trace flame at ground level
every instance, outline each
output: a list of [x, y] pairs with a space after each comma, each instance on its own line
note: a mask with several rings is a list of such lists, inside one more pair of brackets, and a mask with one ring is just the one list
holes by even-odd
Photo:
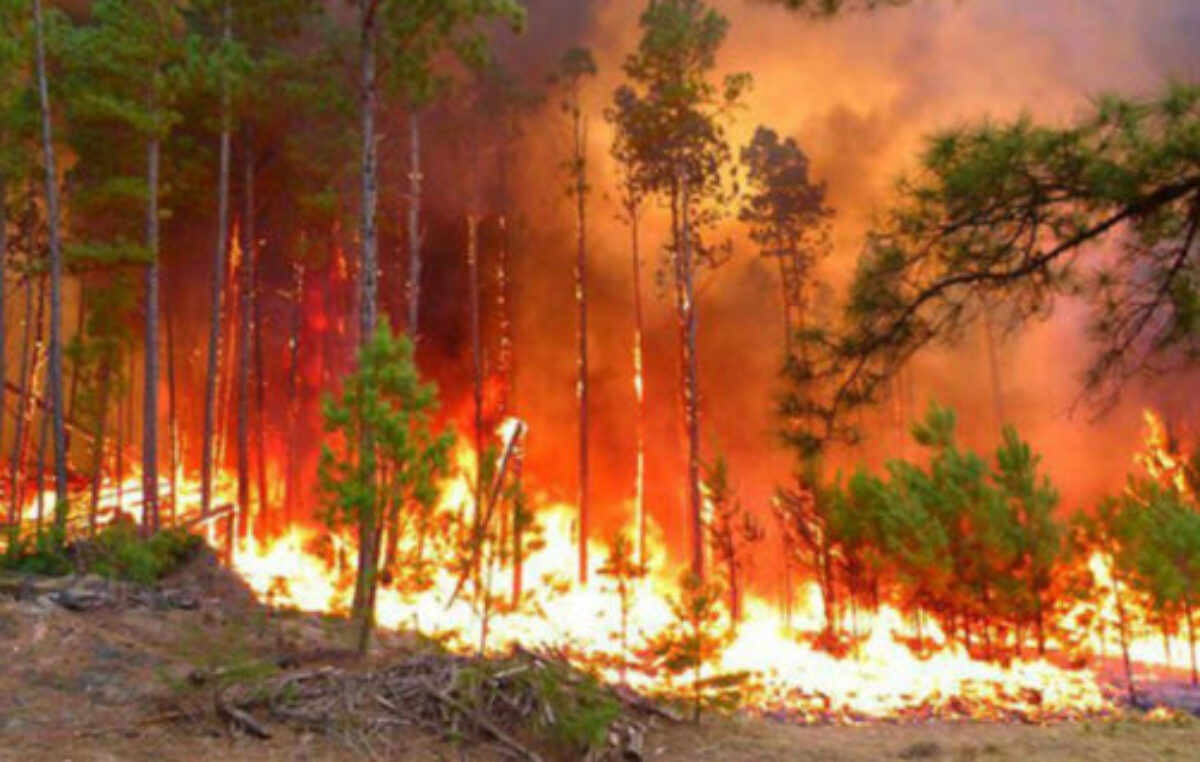
[[[903, 642], [910, 628], [902, 614], [888, 607], [859, 623], [866, 636], [853, 653], [841, 658], [814, 647], [803, 634], [820, 631], [818, 590], [810, 584], [797, 620], [789, 632], [775, 607], [759, 597], [746, 600], [745, 617], [729, 647], [703, 671], [708, 675], [742, 673], [748, 677], [741, 694], [746, 707], [805, 720], [895, 719], [904, 717], [1037, 718], [1076, 716], [1106, 711], [1112, 707], [1091, 670], [1069, 670], [1045, 661], [1018, 661], [1005, 665], [978, 660], [927, 627], [926, 640], [935, 646], [920, 656]], [[603, 562], [597, 559], [589, 584], [581, 586], [568, 580], [577, 558], [570, 507], [558, 505], [541, 513], [545, 545], [528, 559], [523, 572], [536, 594], [517, 611], [492, 613], [488, 622], [487, 651], [500, 652], [514, 645], [554, 648], [615, 681], [621, 679], [620, 604], [614, 585], [598, 572]], [[234, 564], [256, 593], [271, 604], [321, 612], [346, 612], [351, 604], [350, 570], [315, 550], [330, 538], [296, 526], [279, 539], [264, 544], [250, 538], [238, 547]], [[416, 629], [445, 640], [453, 649], [478, 650], [483, 621], [482, 613], [462, 596], [454, 597], [458, 582], [450, 571], [439, 571], [430, 589], [408, 596], [384, 586], [378, 594], [378, 623], [387, 628]], [[668, 599], [677, 586], [669, 574], [655, 573], [632, 584], [627, 633], [632, 649], [669, 627], [673, 618]], [[625, 677], [635, 688], [652, 691], [673, 689], [668, 676], [631, 670]], [[502, 597], [512, 584], [508, 570], [498, 570], [491, 580], [491, 591]], [[342, 558], [350, 545], [344, 537], [333, 537], [333, 559]], [[652, 557], [663, 558], [661, 543], [651, 536]], [[602, 560], [605, 549], [594, 544], [589, 557]]]
[[[886, 604], [873, 614], [858, 613], [853, 629], [859, 636], [848, 655], [836, 655], [814, 645], [823, 627], [819, 587], [811, 581], [794, 592], [795, 602], [788, 618], [769, 600], [750, 594], [743, 601], [744, 619], [727, 648], [702, 671], [707, 675], [745, 674], [740, 696], [746, 707], [802, 720], [841, 720], [945, 717], [1051, 719], [1110, 711], [1114, 705], [1092, 669], [1073, 669], [1045, 659], [1017, 659], [1004, 664], [975, 658], [926, 619], [921, 624], [922, 651], [914, 651], [914, 618]], [[422, 631], [462, 651], [503, 651], [515, 645], [553, 648], [613, 681], [624, 679], [640, 690], [670, 692], [683, 689], [666, 674], [617, 667], [624, 661], [636, 663], [643, 645], [672, 626], [671, 598], [679, 593], [665, 544], [652, 523], [646, 543], [652, 573], [629, 584], [627, 631], [630, 654], [622, 654], [620, 602], [615, 583], [602, 572], [607, 548], [590, 542], [591, 572], [588, 585], [577, 584], [576, 507], [534, 499], [534, 513], [542, 533], [521, 567], [524, 591], [518, 607], [509, 603], [514, 585], [511, 559], [489, 562], [482, 580], [488, 595], [461, 596], [459, 576], [448, 564], [433, 564], [432, 580], [418, 592], [405, 593], [385, 582], [377, 598], [377, 621], [381, 627]], [[355, 542], [350, 533], [331, 533], [314, 525], [295, 524], [269, 540], [248, 533], [233, 547], [233, 565], [261, 600], [272, 605], [336, 614], [348, 612], [353, 594]], [[225, 473], [218, 478], [213, 506], [225, 507], [222, 521], [199, 519], [199, 485], [177, 473], [178, 496], [165, 478], [160, 485], [172, 520], [203, 528], [215, 547], [225, 547], [225, 532], [232, 528], [233, 480]], [[1104, 658], [1119, 654], [1117, 615], [1110, 569], [1106, 559], [1096, 554], [1087, 563], [1098, 590], [1110, 591], [1097, 597], [1090, 625], [1075, 625], [1083, 653]], [[1187, 641], [1179, 637], [1163, 638], [1142, 629], [1126, 633], [1131, 660], [1145, 666], [1184, 667], [1190, 654]], [[136, 472], [122, 482], [103, 480], [97, 502], [97, 524], [104, 526], [122, 516], [139, 521], [142, 480]], [[474, 454], [465, 446], [455, 449], [456, 474], [442, 485], [439, 514], [467, 516], [473, 501]], [[1179, 469], [1156, 418], [1146, 447], [1154, 457], [1152, 475], [1177, 481]], [[54, 502], [49, 491], [29, 498], [24, 515], [27, 524]], [[427, 550], [439, 562], [451, 555], [445, 537]], [[88, 519], [73, 512], [72, 523], [84, 531]], [[489, 600], [486, 618], [478, 603]], [[632, 518], [634, 506], [622, 506]]]

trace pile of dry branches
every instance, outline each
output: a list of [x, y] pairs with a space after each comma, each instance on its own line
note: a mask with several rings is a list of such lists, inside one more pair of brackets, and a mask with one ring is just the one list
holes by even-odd
[[331, 666], [292, 672], [261, 681], [235, 684], [217, 692], [216, 712], [234, 728], [257, 737], [270, 738], [271, 730], [264, 718], [296, 728], [333, 735], [374, 758], [382, 758], [408, 740], [404, 731], [416, 729], [443, 739], [488, 744], [510, 757], [534, 761], [548, 758], [641, 760], [644, 734], [652, 717], [675, 721], [674, 714], [626, 690], [606, 687], [554, 657], [517, 649], [506, 659], [486, 660], [432, 651], [412, 655], [386, 668], [344, 669]]

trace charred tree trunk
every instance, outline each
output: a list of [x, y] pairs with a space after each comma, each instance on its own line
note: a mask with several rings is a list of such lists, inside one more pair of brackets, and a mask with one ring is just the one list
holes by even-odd
[[92, 456], [91, 493], [88, 516], [89, 524], [89, 533], [94, 536], [98, 527], [99, 498], [102, 481], [104, 462], [104, 449], [109, 399], [111, 388], [111, 359], [106, 355], [101, 361], [99, 384], [99, 404], [96, 419], [95, 438]]
[[150, 258], [145, 274], [145, 299], [146, 321], [145, 331], [143, 408], [143, 529], [149, 533], [157, 532], [160, 528], [158, 498], [158, 348], [159, 288], [160, 268], [158, 258], [159, 221], [158, 202], [159, 170], [161, 144], [156, 135], [150, 140], [148, 148], [147, 176], [148, 194], [146, 240]]
[[255, 447], [258, 484], [259, 514], [265, 521], [268, 508], [269, 494], [266, 454], [266, 382], [263, 343], [263, 321], [259, 283], [258, 252], [256, 230], [256, 211], [253, 151], [248, 160], [247, 183], [246, 216], [247, 235], [250, 242], [248, 267], [252, 268], [248, 293], [252, 304], [253, 325], [255, 400], [257, 422]]
[[[376, 218], [377, 194], [377, 158], [375, 128], [377, 92], [375, 53], [377, 3], [370, 0], [360, 0], [361, 110], [362, 145], [361, 170], [361, 242], [359, 270], [360, 347], [370, 341], [376, 324], [377, 275], [377, 241]], [[379, 515], [363, 515], [359, 527], [358, 571], [352, 612], [358, 631], [358, 651], [360, 656], [366, 656], [374, 623], [374, 590], [377, 583]], [[360, 457], [364, 457], [371, 447], [371, 432], [363, 425]]]
[[420, 226], [423, 174], [422, 175], [420, 113], [414, 106], [409, 115], [408, 121], [409, 131], [409, 172], [408, 227], [407, 231], [409, 262], [408, 293], [408, 312], [407, 329], [409, 337], [413, 342], [418, 341], [419, 329], [422, 259], [421, 251], [422, 241], [422, 233]]
[[[217, 200], [217, 226], [210, 300], [210, 319], [205, 388], [204, 424], [202, 450], [201, 511], [206, 515], [210, 512], [212, 500], [214, 457], [214, 445], [217, 411], [217, 400], [224, 312], [223, 295], [229, 238], [229, 198], [231, 147], [231, 108], [228, 82], [222, 82], [221, 131], [219, 141], [219, 158]], [[226, 0], [223, 9], [223, 39], [227, 45], [232, 39], [231, 4]]]
[[300, 408], [299, 392], [300, 388], [300, 369], [299, 365], [301, 332], [303, 313], [302, 307], [304, 288], [304, 264], [296, 261], [294, 268], [293, 300], [289, 344], [289, 397], [285, 517], [290, 524], [296, 508], [295, 504], [299, 499], [299, 430]]
[[635, 517], [638, 540], [638, 562], [643, 565], [647, 564], [646, 543], [647, 521], [645, 507], [645, 454], [647, 427], [646, 414], [644, 363], [645, 352], [644, 319], [641, 280], [641, 266], [639, 221], [640, 209], [637, 200], [632, 200], [626, 205], [630, 223], [633, 278], [634, 335], [633, 357], [634, 373], [634, 386], [636, 405], [636, 420], [635, 509]]
[[[36, 533], [39, 537], [43, 530], [45, 516], [46, 474], [46, 449], [52, 413], [43, 407], [40, 417], [37, 450], [37, 461], [36, 480], [37, 498], [35, 523]], [[49, 374], [47, 376], [43, 391], [43, 399], [48, 399], [50, 395], [50, 388]], [[65, 514], [62, 529], [65, 531]], [[56, 528], [58, 523], [56, 519]]]
[[67, 504], [67, 458], [65, 433], [62, 364], [63, 351], [61, 331], [63, 261], [60, 234], [60, 215], [55, 156], [46, 64], [41, 0], [34, 0], [36, 62], [41, 122], [42, 151], [45, 176], [45, 194], [49, 244], [51, 301], [49, 362], [50, 400], [54, 442], [56, 514], [56, 527], [65, 528]]
[[677, 179], [679, 191], [679, 238], [676, 256], [677, 277], [679, 281], [679, 297], [684, 409], [688, 443], [687, 477], [692, 571], [701, 579], [704, 575], [704, 546], [701, 483], [701, 445], [700, 441], [697, 339], [697, 314], [695, 302], [694, 267], [690, 223], [690, 204], [688, 180], [685, 172], [680, 171]]
[[167, 379], [168, 389], [168, 417], [169, 461], [170, 475], [169, 482], [171, 493], [171, 524], [175, 523], [178, 517], [179, 489], [178, 479], [181, 459], [177, 401], [176, 370], [173, 310], [169, 305], [165, 311]]
[[[7, 223], [8, 219], [7, 190], [4, 176], [0, 173], [0, 446], [3, 442], [5, 430], [5, 407], [3, 403], [4, 388], [7, 384], [7, 300]], [[7, 510], [7, 520], [11, 522], [14, 514], [13, 495], [11, 490], [8, 495], [9, 503]]]
[[590, 478], [588, 410], [589, 402], [588, 317], [588, 281], [586, 207], [587, 182], [586, 175], [586, 129], [576, 95], [572, 110], [574, 142], [573, 171], [573, 194], [576, 204], [576, 247], [575, 292], [578, 314], [578, 327], [577, 388], [579, 452], [578, 476], [579, 526], [579, 576], [581, 583], [586, 584], [588, 579], [588, 543], [590, 524]]
[[[25, 472], [25, 449], [28, 436], [27, 430], [32, 424], [33, 400], [34, 395], [33, 388], [36, 384], [38, 358], [41, 351], [45, 298], [44, 280], [39, 280], [36, 314], [33, 313], [33, 285], [32, 262], [26, 276], [26, 300], [24, 337], [22, 351], [17, 417], [12, 459], [12, 492], [15, 508], [12, 523], [21, 521], [24, 504], [23, 491]], [[30, 230], [29, 251], [33, 252], [33, 234]]]
[[1123, 667], [1127, 682], [1127, 689], [1130, 702], [1132, 706], [1137, 706], [1138, 700], [1133, 674], [1132, 663], [1129, 648], [1130, 637], [1128, 616], [1124, 600], [1118, 583], [1114, 579], [1114, 595], [1118, 618], [1118, 634], [1122, 656]]
[[[81, 364], [78, 360], [72, 364], [71, 379], [66, 400], [64, 414], [65, 421], [77, 420], [76, 408], [81, 371]], [[81, 273], [78, 278], [80, 289], [79, 301], [76, 311], [76, 319], [74, 331], [74, 337], [78, 338], [84, 335], [86, 320], [88, 286], [86, 276]]]
[[253, 213], [253, 161], [250, 136], [247, 130], [244, 149], [244, 180], [243, 187], [245, 212], [241, 227], [242, 239], [240, 306], [237, 383], [237, 453], [238, 535], [244, 537], [248, 529], [251, 487], [250, 482], [249, 422], [250, 412], [250, 378], [252, 346], [254, 263], [254, 226], [250, 218]]
[[500, 204], [498, 223], [500, 230], [497, 270], [498, 275], [497, 306], [500, 332], [498, 366], [497, 371], [500, 381], [500, 391], [497, 407], [498, 416], [505, 417], [509, 414], [512, 402], [515, 365], [512, 306], [513, 302], [511, 270], [511, 245], [509, 225], [510, 203], [508, 157], [510, 147], [507, 136], [498, 153], [498, 177]]
[[[475, 538], [480, 542], [485, 530], [483, 512], [484, 403], [483, 396], [484, 370], [483, 365], [478, 250], [478, 219], [473, 201], [467, 220], [467, 231], [468, 239], [467, 250], [469, 306], [472, 349], [474, 417], [473, 428], [476, 472], [475, 476], [473, 529]], [[477, 560], [481, 554], [481, 549], [475, 549]]]

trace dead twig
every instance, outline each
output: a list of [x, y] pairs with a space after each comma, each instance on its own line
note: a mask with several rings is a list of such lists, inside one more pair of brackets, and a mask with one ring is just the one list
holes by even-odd
[[446, 693], [425, 682], [424, 687], [428, 694], [448, 708], [453, 710], [472, 722], [478, 727], [486, 732], [504, 746], [531, 762], [541, 762], [541, 756], [518, 741], [489, 720]]
[[272, 735], [268, 728], [247, 712], [238, 707], [223, 694], [218, 694], [216, 701], [216, 707], [218, 715], [224, 718], [235, 726], [240, 727], [252, 736], [263, 740], [270, 739]]

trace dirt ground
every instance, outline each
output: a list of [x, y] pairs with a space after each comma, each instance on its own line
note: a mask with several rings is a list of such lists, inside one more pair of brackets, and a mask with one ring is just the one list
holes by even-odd
[[[251, 678], [280, 658], [336, 663], [341, 658], [339, 624], [311, 616], [271, 614], [247, 601], [240, 591], [231, 588], [193, 610], [164, 610], [143, 606], [76, 614], [39, 597], [26, 601], [0, 594], [0, 760], [359, 760], [506, 760], [497, 748], [444, 741], [408, 728], [384, 750], [339, 735], [305, 733], [272, 724], [272, 738], [263, 741], [234, 733], [213, 712], [213, 694], [204, 687], [206, 676]], [[857, 727], [795, 727], [764, 720], [713, 718], [698, 727], [660, 723], [647, 733], [644, 751], [649, 760], [784, 760], [834, 762], [890, 760], [929, 760], [997, 762], [1200, 760], [1200, 721], [1185, 718], [1157, 724], [1142, 720], [1100, 720], [1043, 727], [1001, 724], [868, 725]], [[403, 638], [382, 641], [379, 659], [404, 648]]]

